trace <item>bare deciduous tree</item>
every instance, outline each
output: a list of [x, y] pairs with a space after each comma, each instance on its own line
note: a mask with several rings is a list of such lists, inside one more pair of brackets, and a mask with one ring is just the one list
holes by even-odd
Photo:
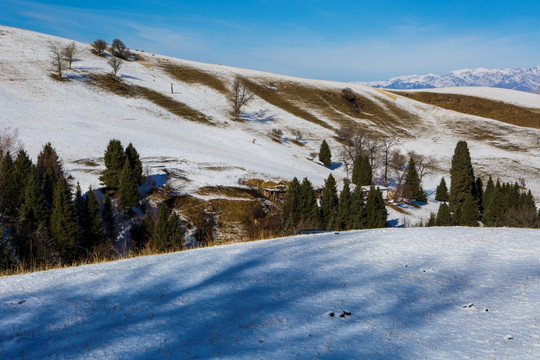
[[433, 157], [420, 154], [417, 153], [413, 151], [409, 151], [408, 155], [413, 158], [416, 165], [417, 171], [419, 176], [419, 180], [422, 181], [423, 176], [429, 173], [433, 168], [435, 161]]
[[75, 42], [72, 42], [72, 43], [64, 47], [62, 51], [63, 57], [63, 58], [67, 63], [70, 70], [72, 66], [72, 63], [74, 60], [77, 53], [77, 48]]
[[18, 129], [6, 128], [0, 131], [0, 161], [8, 151], [13, 155], [18, 153], [23, 147], [21, 142], [18, 137]]
[[114, 75], [116, 76], [118, 72], [122, 65], [122, 61], [120, 58], [112, 56], [108, 61], [108, 63], [111, 67]]
[[339, 159], [344, 165], [348, 178], [350, 175], [350, 171], [352, 171], [352, 167], [356, 158], [361, 154], [366, 154], [366, 145], [367, 137], [361, 129], [356, 129], [349, 126], [343, 126], [336, 130], [337, 136], [342, 140], [343, 144], [342, 148], [339, 153]]
[[98, 56], [103, 54], [107, 47], [107, 42], [103, 40], [99, 39], [97, 39], [91, 44], [93, 48], [93, 52]]
[[240, 120], [241, 112], [244, 106], [246, 106], [253, 97], [255, 95], [248, 91], [245, 85], [240, 78], [236, 77], [233, 85], [233, 89], [231, 97], [231, 100], [233, 108], [232, 114], [234, 120]]
[[398, 199], [403, 196], [402, 192], [403, 188], [402, 184], [403, 182], [407, 166], [407, 157], [402, 154], [400, 150], [395, 150], [392, 154], [389, 165], [394, 173], [396, 182], [396, 189], [395, 198]]
[[389, 137], [391, 138], [382, 138], [380, 144], [381, 144], [382, 160], [384, 168], [383, 173], [383, 179], [385, 186], [388, 186], [388, 173], [391, 156], [393, 147], [398, 144], [398, 140], [395, 138]]
[[51, 64], [53, 71], [55, 71], [60, 80], [61, 78], [62, 80], [63, 71], [65, 70], [66, 66], [63, 55], [63, 50], [59, 45], [55, 45], [50, 48], [51, 54]]

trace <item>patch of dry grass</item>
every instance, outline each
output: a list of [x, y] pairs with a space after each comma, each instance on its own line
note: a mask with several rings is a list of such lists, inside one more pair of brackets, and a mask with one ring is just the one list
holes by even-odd
[[230, 92], [227, 87], [224, 81], [223, 81], [215, 75], [187, 65], [183, 65], [161, 62], [160, 67], [166, 72], [174, 78], [182, 82], [190, 84], [200, 84], [216, 90], [226, 96], [228, 96]]
[[195, 193], [202, 196], [222, 196], [234, 198], [257, 199], [264, 197], [256, 189], [247, 188], [233, 187], [219, 186], [209, 186], [200, 188]]
[[540, 129], [540, 113], [538, 109], [531, 109], [499, 101], [465, 95], [433, 93], [427, 92], [400, 92], [395, 93], [424, 103], [463, 113], [492, 119], [518, 126]]
[[212, 125], [212, 123], [206, 115], [184, 103], [173, 99], [157, 91], [141, 86], [129, 84], [117, 77], [112, 75], [93, 75], [91, 79], [92, 83], [103, 89], [124, 97], [139, 97], [144, 98], [173, 114], [191, 121], [202, 123], [208, 125]]

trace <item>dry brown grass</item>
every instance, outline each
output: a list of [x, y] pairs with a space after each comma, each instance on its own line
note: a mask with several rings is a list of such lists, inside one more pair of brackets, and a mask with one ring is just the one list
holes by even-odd
[[108, 75], [93, 75], [91, 79], [92, 83], [103, 89], [124, 97], [142, 97], [173, 114], [188, 120], [201, 123], [208, 125], [212, 125], [212, 123], [206, 115], [184, 103], [173, 99], [157, 91], [141, 86], [134, 85], [126, 83], [116, 76]]
[[282, 180], [276, 182], [276, 181], [257, 179], [248, 179], [241, 182], [244, 185], [257, 188], [273, 188], [279, 185], [284, 185], [289, 186], [289, 182]]
[[394, 93], [428, 104], [459, 112], [466, 114], [484, 117], [519, 126], [540, 129], [540, 114], [538, 109], [531, 109], [503, 102], [471, 96], [451, 94], [444, 94], [425, 92], [401, 92]]
[[219, 186], [209, 186], [200, 188], [196, 192], [196, 194], [204, 196], [218, 196], [236, 198], [255, 199], [262, 198], [262, 196], [257, 190], [248, 188], [233, 187]]
[[224, 81], [223, 81], [215, 75], [190, 66], [161, 62], [160, 67], [166, 72], [174, 78], [182, 82], [190, 84], [200, 84], [216, 90], [226, 96], [230, 93]]

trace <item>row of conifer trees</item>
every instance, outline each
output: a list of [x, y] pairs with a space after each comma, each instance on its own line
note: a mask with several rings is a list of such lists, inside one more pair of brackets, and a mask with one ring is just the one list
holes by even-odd
[[296, 177], [291, 181], [289, 189], [286, 194], [284, 210], [285, 215], [284, 234], [289, 236], [299, 230], [343, 230], [385, 227], [387, 215], [381, 191], [372, 185], [365, 202], [361, 187], [357, 185], [351, 193], [349, 183], [345, 182], [343, 189], [338, 197], [335, 178], [330, 174], [325, 183], [320, 200], [320, 207], [318, 206], [314, 189], [310, 181], [306, 178], [300, 183]]
[[497, 179], [496, 185], [490, 175], [485, 188], [481, 179], [475, 177], [468, 146], [465, 141], [458, 141], [452, 159], [452, 165], [450, 171], [451, 183], [449, 191], [444, 176], [436, 190], [436, 200], [441, 201], [437, 215], [430, 218], [429, 225], [444, 226], [458, 225], [463, 226], [477, 226], [481, 223], [486, 226], [495, 227], [501, 226], [520, 227], [534, 227], [540, 226], [540, 212], [536, 209], [535, 200], [530, 190], [526, 193], [522, 191], [517, 183], [502, 183]]

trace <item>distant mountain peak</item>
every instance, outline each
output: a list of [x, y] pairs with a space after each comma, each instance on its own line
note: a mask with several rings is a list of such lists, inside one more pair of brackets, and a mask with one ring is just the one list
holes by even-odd
[[414, 89], [467, 86], [474, 86], [493, 87], [525, 91], [536, 92], [540, 91], [540, 66], [536, 66], [528, 69], [522, 68], [489, 69], [485, 68], [455, 70], [443, 75], [428, 74], [424, 75], [410, 75], [394, 77], [389, 80], [385, 81], [361, 82], [361, 84], [379, 88], [396, 89]]

